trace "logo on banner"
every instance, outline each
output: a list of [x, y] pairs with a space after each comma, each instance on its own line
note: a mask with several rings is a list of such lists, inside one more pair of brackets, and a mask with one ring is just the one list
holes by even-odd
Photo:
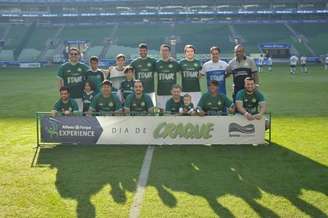
[[41, 120], [41, 135], [42, 141], [46, 142], [67, 143], [96, 143], [101, 134], [103, 130], [96, 118], [92, 117], [86, 117], [82, 119], [79, 117], [73, 117], [60, 116], [56, 117], [43, 117]]
[[255, 134], [255, 126], [253, 124], [249, 124], [244, 126], [242, 126], [236, 123], [230, 123], [229, 126], [229, 133], [230, 137], [239, 137], [250, 136], [254, 136]]
[[163, 122], [159, 124], [158, 124], [153, 133], [153, 137], [156, 139], [163, 138], [163, 139], [167, 138], [176, 139], [177, 137], [181, 138], [190, 139], [207, 139], [212, 138], [212, 134], [211, 133], [214, 129], [214, 124], [212, 123], [195, 124], [191, 123], [185, 123], [187, 124], [181, 123], [173, 123]]

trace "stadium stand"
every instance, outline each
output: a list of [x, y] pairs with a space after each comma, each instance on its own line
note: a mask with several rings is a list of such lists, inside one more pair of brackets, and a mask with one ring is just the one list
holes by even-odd
[[242, 36], [245, 41], [244, 43], [249, 53], [259, 53], [258, 45], [261, 43], [289, 43], [294, 46], [298, 53], [308, 54], [309, 53], [305, 47], [294, 38], [292, 36], [288, 29], [282, 24], [234, 24], [235, 30]]
[[308, 40], [307, 41], [311, 47], [315, 50], [317, 54], [322, 55], [327, 53], [328, 51], [328, 43], [327, 45], [328, 33], [327, 24], [325, 23], [320, 23], [306, 24], [302, 23], [304, 24], [292, 24], [291, 26], [298, 32], [304, 36], [304, 40]]

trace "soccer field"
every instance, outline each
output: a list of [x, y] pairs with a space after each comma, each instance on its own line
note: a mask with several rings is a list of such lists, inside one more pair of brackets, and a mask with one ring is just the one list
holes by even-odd
[[[299, 70], [295, 76], [290, 75], [288, 65], [273, 67], [273, 72], [264, 72], [260, 74], [261, 90], [266, 96], [272, 116], [272, 145], [256, 146], [167, 146], [155, 147], [148, 180], [140, 210], [140, 217], [323, 217], [328, 217], [328, 97], [328, 71], [324, 71], [321, 65], [310, 66], [309, 74], [302, 74]], [[36, 167], [30, 166], [35, 151], [36, 141], [35, 111], [49, 111], [58, 97], [56, 78], [56, 68], [44, 69], [0, 69], [0, 130], [0, 217], [128, 217], [135, 197], [137, 183], [146, 151], [147, 146], [73, 146], [57, 146], [40, 149]], [[226, 86], [231, 87], [231, 77]]]

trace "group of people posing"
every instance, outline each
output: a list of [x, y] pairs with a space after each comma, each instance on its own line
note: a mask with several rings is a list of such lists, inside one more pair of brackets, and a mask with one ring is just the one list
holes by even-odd
[[[171, 57], [170, 46], [166, 44], [160, 45], [160, 59], [156, 60], [148, 56], [148, 46], [142, 42], [139, 46], [139, 57], [126, 66], [126, 60], [123, 54], [117, 55], [115, 65], [106, 70], [98, 69], [99, 59], [94, 56], [90, 58], [90, 66], [80, 62], [80, 51], [74, 47], [69, 50], [69, 61], [61, 66], [58, 71], [60, 98], [54, 106], [52, 113], [68, 115], [74, 112], [82, 112], [87, 115], [95, 114], [108, 115], [117, 113], [140, 114], [148, 114], [152, 112], [166, 112], [171, 114], [194, 115], [221, 115], [229, 113], [242, 113], [248, 120], [260, 119], [266, 111], [266, 102], [259, 89], [259, 81], [256, 64], [254, 60], [245, 55], [245, 48], [241, 45], [237, 45], [234, 50], [236, 56], [228, 63], [220, 59], [220, 47], [210, 47], [210, 54], [211, 60], [203, 64], [195, 58], [196, 48], [192, 45], [186, 45], [184, 49], [185, 58], [178, 62]], [[231, 75], [233, 76], [233, 94], [230, 100], [226, 95], [226, 88], [225, 79]], [[201, 77], [206, 77], [209, 92], [202, 94], [200, 82]]]

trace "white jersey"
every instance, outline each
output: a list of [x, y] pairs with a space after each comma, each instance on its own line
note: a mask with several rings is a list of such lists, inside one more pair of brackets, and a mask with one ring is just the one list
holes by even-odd
[[328, 55], [325, 59], [325, 62], [328, 66]]
[[301, 65], [305, 65], [306, 63], [306, 57], [304, 56], [303, 55], [300, 59], [300, 63]]
[[211, 60], [205, 63], [204, 62], [202, 69], [200, 73], [204, 75], [206, 75], [207, 81], [208, 84], [211, 80], [215, 80], [218, 81], [219, 85], [219, 92], [223, 94], [226, 94], [225, 81], [225, 74], [228, 64], [224, 61], [220, 60], [217, 62], [216, 63]]
[[297, 56], [291, 56], [290, 59], [290, 65], [297, 65], [298, 61], [299, 60]]
[[272, 58], [270, 56], [267, 60], [267, 65], [271, 66], [272, 64]]
[[112, 86], [117, 89], [119, 89], [122, 81], [125, 79], [124, 70], [126, 68], [123, 68], [123, 70], [118, 70], [115, 66], [110, 69], [110, 79], [112, 83]]
[[258, 62], [259, 66], [262, 66], [264, 62], [264, 57], [262, 56], [261, 58], [261, 55], [258, 59]]

